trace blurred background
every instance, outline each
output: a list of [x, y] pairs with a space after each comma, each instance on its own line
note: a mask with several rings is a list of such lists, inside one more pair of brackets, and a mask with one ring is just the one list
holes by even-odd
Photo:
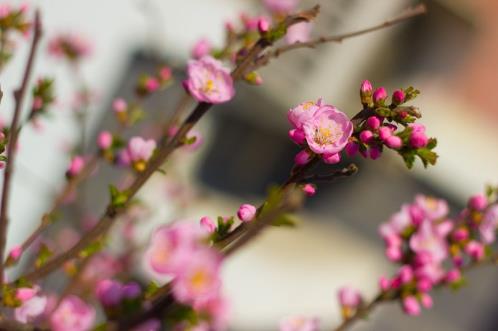
[[[426, 170], [419, 164], [409, 172], [395, 153], [384, 153], [381, 161], [354, 160], [360, 167], [359, 174], [351, 178], [319, 186], [317, 195], [309, 201], [300, 216], [298, 229], [271, 229], [226, 263], [224, 271], [226, 293], [232, 303], [232, 331], [276, 330], [280, 317], [299, 314], [320, 317], [324, 331], [339, 323], [340, 315], [335, 293], [340, 286], [349, 285], [359, 289], [368, 297], [376, 294], [378, 276], [391, 274], [393, 270], [383, 255], [383, 244], [376, 232], [379, 225], [419, 192], [447, 199], [455, 210], [463, 206], [467, 196], [483, 190], [485, 184], [498, 184], [498, 140], [496, 98], [498, 63], [498, 2], [490, 0], [427, 0], [428, 14], [404, 24], [336, 44], [325, 45], [313, 50], [303, 49], [285, 55], [260, 72], [265, 82], [263, 87], [238, 86], [236, 98], [228, 104], [214, 108], [200, 126], [205, 142], [197, 153], [180, 152], [175, 155], [173, 176], [157, 176], [141, 191], [141, 196], [151, 207], [143, 237], [156, 225], [178, 219], [198, 220], [200, 216], [233, 215], [242, 202], [260, 204], [269, 185], [282, 182], [287, 176], [297, 149], [288, 139], [286, 111], [297, 103], [322, 98], [352, 116], [360, 110], [358, 88], [363, 78], [391, 89], [413, 85], [423, 93], [415, 102], [421, 109], [429, 134], [438, 138], [437, 151], [440, 155], [437, 166]], [[42, 9], [47, 35], [67, 30], [81, 33], [93, 42], [92, 57], [82, 65], [81, 75], [96, 93], [96, 106], [89, 110], [86, 126], [86, 144], [91, 151], [98, 131], [112, 125], [111, 101], [117, 96], [130, 96], [139, 73], [154, 70], [161, 62], [173, 66], [178, 83], [192, 46], [199, 38], [208, 38], [215, 45], [222, 46], [224, 21], [238, 17], [240, 12], [261, 13], [259, 1], [241, 0], [88, 0], [82, 1], [40, 0], [31, 2]], [[36, 65], [36, 73], [55, 75], [57, 83], [58, 112], [43, 123], [44, 131], [24, 130], [20, 139], [19, 165], [15, 174], [8, 246], [19, 243], [27, 236], [63, 184], [68, 158], [61, 152], [64, 146], [79, 138], [69, 107], [74, 87], [68, 77], [67, 68], [43, 55]], [[359, 322], [352, 330], [498, 330], [496, 313], [498, 272], [492, 268], [483, 268], [470, 273], [469, 285], [455, 294], [445, 289], [435, 293], [435, 307], [416, 319], [405, 316], [397, 305], [385, 305], [373, 314], [367, 323]], [[312, 36], [339, 34], [379, 23], [418, 2], [402, 0], [302, 0], [303, 9], [320, 2], [322, 10], [313, 27]], [[107, 202], [107, 183], [120, 179], [104, 168], [84, 187], [82, 203], [66, 210], [66, 219], [85, 217], [79, 211], [91, 209], [97, 217]], [[14, 100], [9, 92], [17, 85], [27, 49], [25, 43], [20, 43], [20, 52], [0, 78], [5, 97], [0, 107], [0, 117], [7, 120]], [[147, 119], [165, 118], [182, 92], [179, 85], [149, 99]], [[147, 132], [147, 126], [135, 131]]]

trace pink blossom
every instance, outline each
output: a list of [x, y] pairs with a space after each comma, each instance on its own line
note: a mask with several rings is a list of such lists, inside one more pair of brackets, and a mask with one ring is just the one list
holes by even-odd
[[96, 315], [94, 308], [87, 304], [78, 297], [73, 295], [69, 295], [64, 299], [50, 317], [50, 322], [51, 328], [55, 331], [85, 331], [90, 330], [94, 322]]
[[217, 251], [205, 248], [194, 251], [184, 263], [181, 273], [173, 280], [173, 293], [176, 299], [183, 303], [190, 304], [200, 301], [204, 301], [217, 296], [219, 292], [221, 284], [220, 273], [221, 261], [221, 257]]
[[0, 19], [2, 19], [10, 15], [12, 9], [10, 4], [4, 3], [5, 4], [0, 4]]
[[33, 103], [32, 106], [33, 110], [40, 110], [43, 106], [43, 100], [42, 98], [37, 96], [33, 99]]
[[348, 142], [353, 130], [353, 125], [346, 115], [338, 110], [334, 107], [329, 105], [323, 105], [313, 115], [313, 116], [303, 127], [308, 145], [312, 151], [318, 154], [335, 154], [341, 152]]
[[431, 257], [432, 261], [439, 262], [443, 261], [447, 257], [448, 253], [447, 245], [444, 237], [441, 237], [436, 228], [430, 221], [426, 220], [422, 222], [422, 223], [415, 234], [410, 238], [410, 248], [416, 253], [428, 253]]
[[[455, 230], [452, 235], [453, 240], [458, 241], [464, 241], [468, 239], [469, 237], [469, 231], [465, 228], [459, 228]], [[481, 235], [482, 237], [482, 232]]]
[[295, 10], [299, 2], [299, 0], [264, 0], [264, 4], [268, 10], [281, 14], [283, 14], [291, 12]]
[[118, 98], [113, 101], [112, 106], [113, 110], [117, 113], [120, 113], [125, 112], [128, 106], [125, 100], [121, 98]]
[[494, 242], [496, 238], [496, 231], [498, 224], [498, 205], [494, 205], [488, 209], [485, 213], [482, 221], [479, 227], [479, 231], [482, 241], [486, 244], [490, 244]]
[[461, 278], [461, 273], [459, 269], [456, 268], [449, 271], [448, 271], [445, 277], [445, 281], [449, 283], [453, 283], [459, 281]]
[[206, 216], [205, 216], [200, 219], [200, 224], [203, 229], [208, 233], [213, 233], [215, 232], [217, 227], [214, 221], [210, 218]]
[[296, 154], [296, 155], [294, 159], [295, 164], [299, 166], [302, 166], [310, 162], [312, 157], [311, 153], [307, 150], [303, 150]]
[[413, 133], [425, 133], [426, 128], [425, 127], [423, 124], [417, 123], [411, 123], [407, 126], [410, 128], [411, 128]]
[[310, 184], [305, 184], [302, 189], [304, 193], [308, 196], [312, 196], [316, 194], [316, 187], [314, 185]]
[[301, 316], [291, 316], [293, 317], [288, 317], [281, 320], [279, 326], [279, 331], [319, 331], [319, 322], [318, 318], [312, 317], [312, 318]]
[[185, 82], [185, 86], [190, 93], [197, 101], [217, 104], [226, 102], [232, 99], [235, 93], [232, 78], [228, 69], [223, 66], [221, 62], [210, 56], [205, 56], [198, 60], [189, 60], [187, 71], [188, 78]]
[[393, 129], [387, 126], [383, 126], [379, 128], [379, 138], [380, 136], [381, 140], [386, 141], [393, 135]]
[[403, 309], [405, 313], [412, 316], [416, 316], [420, 315], [421, 310], [419, 304], [417, 300], [414, 296], [408, 296], [403, 299]]
[[164, 226], [157, 229], [153, 235], [148, 249], [145, 254], [145, 258], [152, 271], [161, 274], [178, 274], [181, 272], [183, 265], [188, 259], [192, 253], [197, 242], [201, 237], [201, 232], [199, 228], [191, 224], [181, 223], [170, 226]]
[[412, 267], [408, 265], [403, 265], [400, 269], [398, 273], [398, 275], [402, 284], [404, 284], [408, 283], [412, 281], [414, 277], [414, 273]]
[[56, 36], [49, 40], [48, 45], [48, 50], [49, 54], [57, 58], [65, 58], [70, 61], [77, 61], [91, 54], [91, 45], [89, 41], [84, 38], [80, 35], [74, 34], [61, 34]]
[[312, 23], [308, 22], [300, 22], [289, 27], [287, 31], [287, 33], [285, 37], [285, 42], [286, 40], [287, 44], [292, 44], [300, 42], [306, 42], [310, 40], [310, 36], [312, 27]]
[[227, 327], [230, 315], [230, 306], [228, 302], [224, 296], [217, 295], [204, 300], [198, 300], [194, 304], [193, 308], [202, 314], [207, 314], [209, 317], [209, 322], [211, 329], [216, 330], [225, 330]]
[[77, 155], [72, 158], [69, 168], [67, 172], [70, 176], [77, 176], [83, 169], [85, 165], [85, 162], [83, 157]]
[[244, 204], [240, 206], [238, 210], [237, 215], [240, 220], [244, 222], [248, 222], [254, 219], [255, 216], [257, 211], [256, 207], [250, 204]]
[[288, 119], [291, 124], [298, 130], [303, 130], [304, 124], [311, 120], [315, 112], [319, 110], [321, 106], [321, 99], [315, 103], [315, 102], [310, 101], [302, 103], [295, 107], [290, 109], [288, 112]]
[[339, 302], [341, 306], [351, 308], [355, 308], [359, 306], [361, 304], [362, 300], [361, 295], [359, 291], [350, 287], [342, 287], [338, 292], [338, 296]]
[[415, 199], [415, 203], [423, 212], [425, 216], [430, 220], [435, 220], [440, 219], [444, 217], [448, 214], [448, 210], [449, 210], [447, 202], [441, 199], [437, 199], [432, 197], [421, 195], [417, 195]]
[[191, 56], [196, 59], [199, 59], [207, 55], [211, 52], [212, 48], [212, 46], [209, 40], [205, 38], [202, 38], [195, 43], [194, 46], [191, 51]]
[[271, 26], [271, 22], [265, 17], [260, 17], [258, 20], [257, 27], [258, 25], [258, 31], [262, 34], [268, 32]]
[[136, 136], [130, 139], [127, 147], [127, 151], [130, 161], [135, 164], [140, 163], [146, 163], [151, 157], [153, 153], [156, 148], [156, 142], [152, 139], [145, 140], [141, 137]]
[[485, 209], [488, 203], [488, 201], [487, 197], [483, 194], [476, 194], [469, 198], [468, 204], [469, 208], [479, 211]]
[[383, 276], [382, 275], [379, 279], [379, 286], [382, 291], [388, 291], [391, 287], [391, 281], [387, 278]]
[[98, 136], [97, 140], [97, 144], [99, 148], [105, 150], [112, 146], [113, 141], [113, 137], [111, 133], [108, 131], [102, 131]]
[[360, 133], [359, 137], [361, 142], [369, 144], [368, 143], [373, 139], [373, 135], [372, 131], [368, 130], [364, 130]]
[[44, 313], [47, 305], [47, 297], [38, 295], [39, 288], [21, 288], [17, 290], [16, 296], [22, 303], [22, 305], [14, 310], [14, 316], [16, 320], [22, 323], [29, 323], [35, 320]]

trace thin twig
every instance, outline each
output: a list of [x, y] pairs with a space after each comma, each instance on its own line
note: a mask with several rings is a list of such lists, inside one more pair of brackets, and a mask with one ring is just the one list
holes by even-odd
[[353, 175], [357, 173], [358, 172], [358, 168], [355, 164], [351, 164], [346, 167], [342, 169], [336, 170], [328, 174], [323, 175], [315, 174], [310, 176], [304, 177], [298, 182], [303, 183], [307, 183], [326, 182], [330, 182], [343, 177], [348, 177]]
[[417, 16], [423, 15], [427, 12], [425, 4], [420, 4], [416, 6], [408, 9], [403, 13], [395, 17], [380, 24], [375, 25], [371, 27], [343, 34], [316, 38], [307, 42], [297, 42], [293, 44], [282, 46], [260, 57], [255, 63], [252, 69], [254, 70], [267, 64], [272, 58], [276, 58], [283, 54], [295, 49], [308, 48], [314, 48], [319, 45], [327, 43], [340, 43], [345, 40], [373, 32], [399, 24]]
[[7, 149], [7, 160], [5, 169], [1, 200], [0, 219], [0, 285], [3, 285], [4, 273], [4, 260], [6, 241], [8, 226], [8, 208], [10, 193], [10, 185], [14, 168], [15, 157], [16, 155], [15, 149], [17, 144], [19, 119], [21, 114], [24, 98], [27, 92], [36, 53], [40, 39], [42, 35], [42, 26], [39, 9], [35, 14], [33, 39], [26, 64], [21, 85], [14, 93], [15, 105], [12, 122], [10, 127], [8, 144]]

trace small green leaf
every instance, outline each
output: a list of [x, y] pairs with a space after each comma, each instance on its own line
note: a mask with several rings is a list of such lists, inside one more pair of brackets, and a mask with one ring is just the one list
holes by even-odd
[[296, 215], [288, 214], [283, 214], [281, 215], [273, 221], [272, 225], [274, 226], [281, 227], [296, 227], [296, 224], [298, 220], [295, 216]]
[[147, 299], [155, 295], [159, 289], [160, 287], [156, 282], [152, 281], [147, 285], [147, 286], [144, 293], [146, 299]]
[[125, 205], [128, 200], [128, 195], [124, 192], [119, 191], [115, 186], [111, 185], [109, 186], [109, 190], [111, 197], [111, 202], [112, 206], [117, 207], [121, 207]]
[[392, 114], [392, 110], [386, 107], [379, 107], [375, 109], [375, 113], [380, 116], [385, 117], [390, 117]]
[[101, 251], [104, 246], [104, 241], [102, 240], [96, 240], [96, 241], [92, 243], [86, 247], [81, 251], [80, 251], [79, 255], [81, 258], [85, 258], [91, 256], [100, 251]]
[[37, 257], [35, 261], [35, 267], [38, 268], [39, 268], [44, 265], [53, 254], [53, 252], [49, 249], [47, 245], [43, 243], [44, 244], [41, 244]]

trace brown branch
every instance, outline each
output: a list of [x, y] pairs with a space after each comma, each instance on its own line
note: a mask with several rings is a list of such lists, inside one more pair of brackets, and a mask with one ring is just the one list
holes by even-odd
[[[213, 105], [200, 101], [180, 127], [178, 131], [172, 139], [164, 142], [160, 145], [156, 154], [147, 166], [147, 168], [137, 176], [132, 184], [123, 192], [126, 192], [126, 200], [120, 208], [109, 204], [106, 209], [100, 220], [93, 228], [83, 235], [77, 243], [67, 251], [53, 258], [40, 268], [26, 274], [22, 277], [29, 281], [35, 281], [51, 273], [56, 270], [67, 261], [78, 256], [81, 251], [95, 240], [105, 235], [112, 226], [119, 215], [123, 212], [139, 190], [145, 183], [181, 144], [187, 134], [192, 128], [205, 114]], [[258, 55], [268, 47], [272, 45], [271, 41], [262, 36], [251, 49], [246, 57], [231, 73], [233, 79], [238, 80], [248, 69]], [[311, 18], [316, 16], [319, 8], [315, 7], [313, 9], [296, 14], [287, 18], [289, 26]]]
[[357, 173], [359, 168], [353, 163], [342, 169], [336, 170], [328, 174], [322, 175], [317, 174], [309, 176], [303, 178], [298, 182], [303, 183], [330, 182], [343, 177], [348, 177], [353, 175]]
[[396, 25], [421, 15], [425, 14], [427, 11], [425, 4], [420, 4], [416, 6], [408, 9], [403, 13], [395, 17], [380, 24], [375, 25], [371, 27], [343, 34], [316, 38], [307, 42], [297, 42], [293, 44], [282, 46], [260, 57], [256, 62], [252, 69], [255, 70], [265, 65], [273, 58], [277, 58], [281, 55], [295, 49], [308, 48], [312, 49], [322, 44], [329, 43], [340, 43], [347, 39], [359, 36], [373, 32]]
[[[343, 320], [338, 326], [332, 329], [332, 331], [344, 331], [348, 329], [353, 324], [359, 320], [362, 319], [372, 312], [377, 306], [384, 302], [388, 302], [396, 300], [400, 298], [400, 292], [395, 290], [391, 290], [389, 291], [377, 294], [368, 304], [359, 307], [352, 316], [348, 318]], [[498, 254], [494, 255], [485, 260], [473, 262], [462, 268], [461, 267], [461, 271], [469, 271], [483, 265], [490, 264], [495, 265], [498, 261]], [[440, 284], [434, 288], [441, 288], [446, 284]]]
[[36, 53], [40, 39], [42, 35], [42, 26], [39, 9], [35, 12], [34, 28], [34, 32], [32, 41], [21, 84], [19, 88], [14, 92], [15, 104], [14, 112], [12, 122], [10, 127], [8, 144], [7, 149], [7, 160], [5, 169], [1, 200], [0, 219], [0, 285], [3, 285], [4, 271], [4, 260], [7, 231], [8, 229], [8, 206], [10, 195], [10, 185], [14, 168], [15, 157], [16, 155], [15, 149], [17, 144], [19, 119], [21, 114], [24, 98], [27, 92]]

